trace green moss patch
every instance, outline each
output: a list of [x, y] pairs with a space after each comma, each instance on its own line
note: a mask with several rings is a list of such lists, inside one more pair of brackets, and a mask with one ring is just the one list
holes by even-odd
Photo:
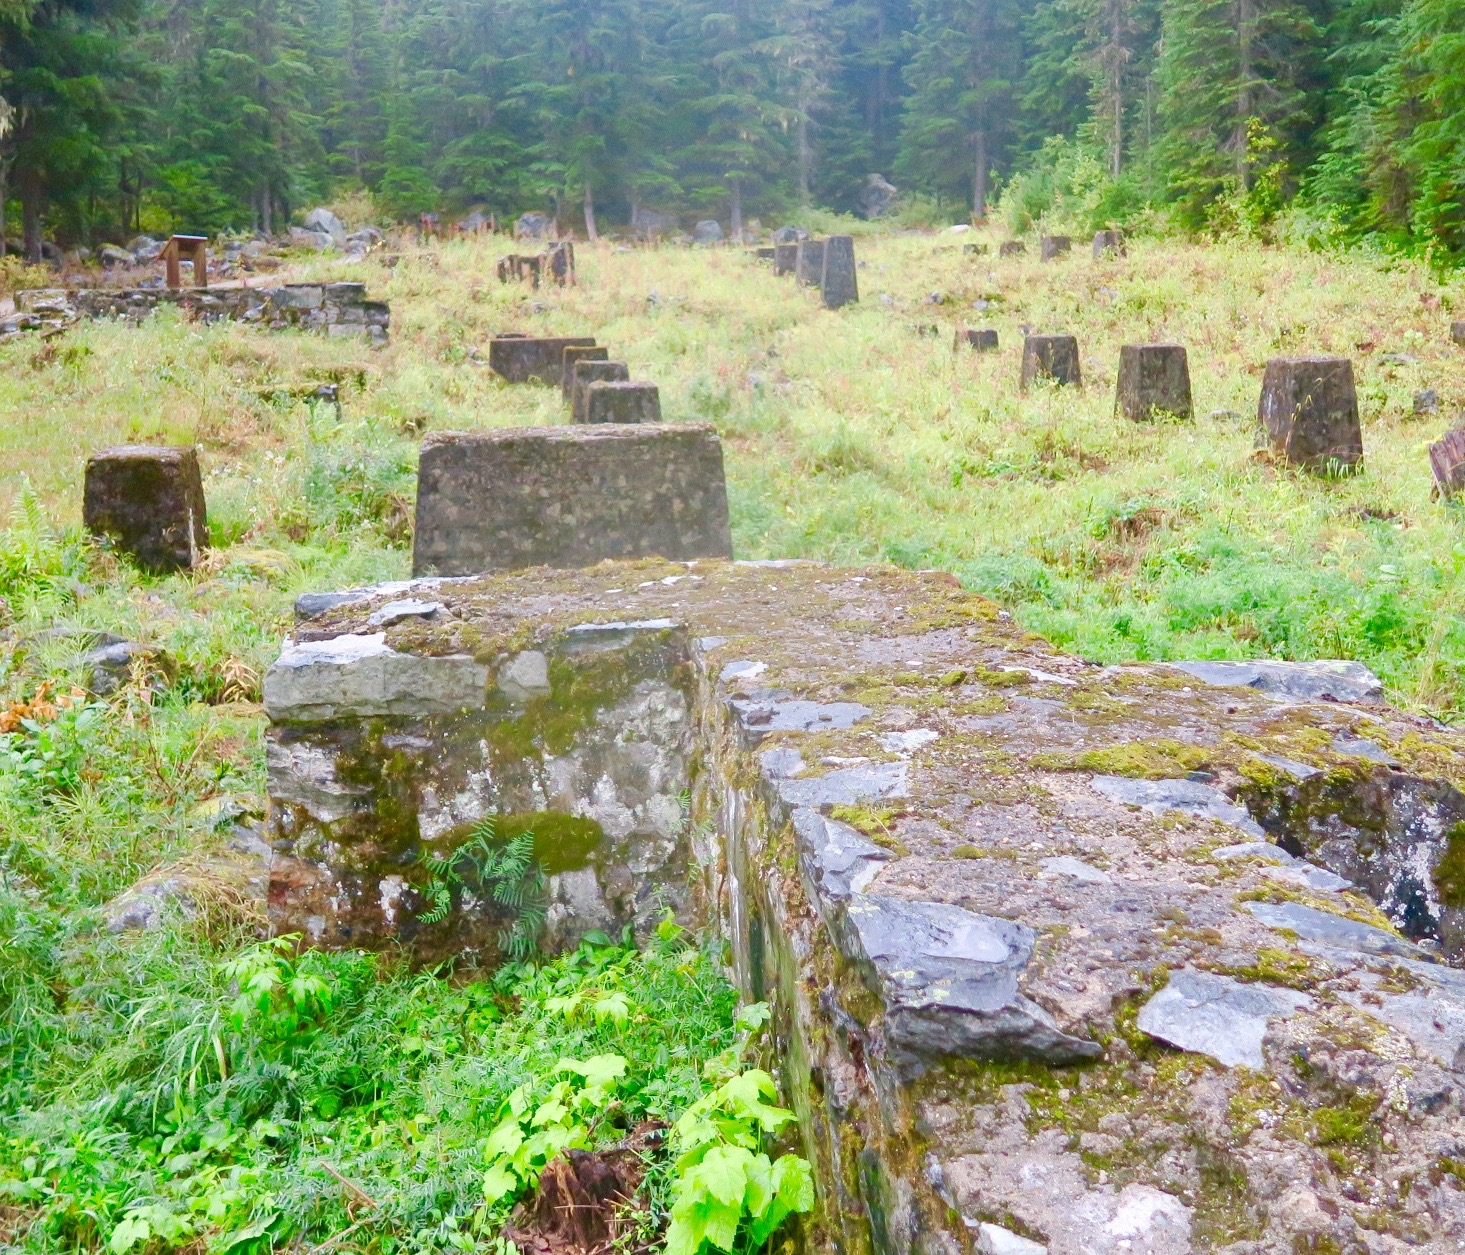
[[1028, 765], [1038, 770], [1091, 772], [1098, 774], [1147, 779], [1175, 778], [1211, 765], [1211, 752], [1205, 748], [1168, 739], [1151, 741], [1138, 741], [1074, 752], [1042, 752], [1029, 756]]

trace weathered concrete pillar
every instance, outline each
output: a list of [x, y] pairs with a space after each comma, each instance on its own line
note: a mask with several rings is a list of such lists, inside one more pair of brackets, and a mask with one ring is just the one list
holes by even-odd
[[1439, 495], [1447, 499], [1455, 498], [1465, 492], [1465, 428], [1459, 428], [1448, 433], [1439, 441], [1428, 446], [1431, 465]]
[[825, 241], [811, 239], [799, 241], [796, 247], [795, 277], [799, 283], [809, 286], [819, 286], [821, 282]]
[[1022, 386], [1025, 390], [1037, 379], [1046, 379], [1061, 385], [1078, 385], [1082, 383], [1077, 340], [1073, 335], [1030, 335], [1025, 338], [1022, 368]]
[[414, 543], [413, 575], [462, 575], [543, 565], [562, 568], [590, 566], [604, 559], [659, 556], [674, 560], [731, 556], [731, 546], [721, 445], [714, 427], [702, 424], [660, 424], [653, 426], [609, 425], [488, 430], [428, 435], [421, 449]]
[[755, 259], [762, 261], [770, 261], [775, 260], [775, 246], [764, 246], [749, 250], [751, 254]]
[[90, 456], [85, 469], [83, 512], [84, 525], [90, 533], [108, 538], [141, 568], [154, 574], [191, 569], [208, 542], [205, 498], [196, 448], [131, 445], [106, 448]]
[[1071, 240], [1069, 236], [1056, 235], [1041, 237], [1041, 260], [1046, 261], [1052, 260], [1069, 252], [1071, 248]]
[[831, 236], [824, 242], [820, 285], [822, 299], [826, 308], [833, 309], [858, 301], [857, 277], [853, 238], [848, 235]]
[[1271, 448], [1287, 463], [1313, 471], [1352, 470], [1360, 467], [1363, 454], [1361, 432], [1351, 360], [1338, 357], [1273, 358], [1266, 366], [1258, 412], [1259, 424], [1265, 428]]
[[1193, 416], [1187, 352], [1184, 346], [1169, 344], [1122, 345], [1116, 394], [1116, 413], [1135, 421], [1146, 421], [1165, 415], [1188, 420]]
[[1458, 345], [1465, 346], [1465, 320], [1457, 320], [1452, 323], [1451, 333], [1453, 342]]
[[1107, 256], [1122, 256], [1125, 251], [1125, 241], [1122, 233], [1115, 230], [1105, 230], [1094, 233], [1092, 248], [1094, 260], [1100, 260]]
[[562, 384], [563, 349], [568, 346], [594, 346], [594, 337], [531, 337], [523, 335], [497, 336], [489, 342], [489, 367], [510, 383], [521, 383], [532, 379], [557, 386]]
[[575, 363], [571, 391], [571, 421], [580, 424], [587, 422], [588, 387], [595, 382], [622, 382], [630, 380], [627, 364], [623, 362], [597, 361], [584, 361]]
[[1006, 258], [1025, 254], [1026, 250], [1025, 245], [1022, 241], [1011, 240], [1002, 242], [999, 247], [999, 258]]
[[796, 242], [776, 244], [774, 250], [774, 272], [776, 276], [782, 276], [794, 273], [796, 267], [798, 247]]
[[954, 348], [958, 348], [964, 344], [978, 352], [989, 352], [998, 350], [998, 332], [994, 329], [958, 328], [955, 335]]
[[661, 423], [661, 412], [658, 387], [654, 384], [639, 382], [598, 380], [587, 384], [583, 423], [592, 424], [619, 423]]
[[563, 399], [566, 404], [570, 404], [573, 396], [574, 370], [575, 364], [580, 361], [609, 361], [608, 348], [604, 346], [586, 345], [568, 345], [562, 352], [561, 382]]

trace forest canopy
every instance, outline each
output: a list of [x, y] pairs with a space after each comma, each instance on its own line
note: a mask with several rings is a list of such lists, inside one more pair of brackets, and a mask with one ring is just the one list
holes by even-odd
[[275, 230], [308, 204], [348, 190], [368, 192], [382, 214], [403, 219], [424, 212], [545, 210], [580, 232], [628, 223], [639, 209], [718, 217], [732, 226], [813, 206], [859, 213], [871, 174], [894, 181], [907, 205], [950, 220], [987, 212], [996, 198], [1015, 228], [1054, 218], [1079, 228], [1154, 225], [1192, 231], [1285, 228], [1316, 242], [1365, 241], [1451, 263], [1465, 258], [1465, 0], [0, 0], [0, 199], [7, 235], [37, 256], [47, 236], [66, 246], [122, 239], [140, 230]]

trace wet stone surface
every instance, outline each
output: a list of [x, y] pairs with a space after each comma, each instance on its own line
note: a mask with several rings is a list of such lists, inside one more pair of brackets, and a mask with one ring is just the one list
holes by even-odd
[[[442, 851], [486, 815], [540, 827], [552, 870], [551, 947], [620, 920], [645, 929], [665, 906], [722, 934], [738, 984], [774, 1006], [774, 1063], [814, 1164], [822, 1202], [813, 1240], [851, 1252], [1158, 1253], [1449, 1252], [1465, 1243], [1465, 974], [1456, 914], [1465, 900], [1465, 831], [1455, 809], [1465, 771], [1459, 735], [1384, 705], [1376, 682], [1351, 665], [1219, 672], [1168, 666], [1097, 667], [1053, 652], [948, 577], [806, 565], [645, 561], [389, 587], [310, 601], [293, 646], [355, 638], [366, 694], [381, 649], [482, 674], [481, 703], [428, 713], [406, 706], [311, 720], [278, 711], [269, 739], [273, 804], [270, 912], [333, 945], [405, 942], [427, 957], [469, 950], [487, 963], [500, 920], [466, 914], [430, 928], [421, 922], [423, 849]], [[385, 613], [406, 600], [437, 605], [431, 614]]]

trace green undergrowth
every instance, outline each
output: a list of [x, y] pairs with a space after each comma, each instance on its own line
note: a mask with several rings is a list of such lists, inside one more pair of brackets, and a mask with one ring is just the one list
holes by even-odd
[[[759, 1075], [744, 1072], [735, 1055], [734, 993], [713, 962], [670, 924], [641, 952], [597, 938], [551, 963], [506, 966], [491, 976], [413, 970], [390, 956], [295, 951], [290, 938], [236, 948], [216, 945], [183, 927], [123, 941], [104, 933], [48, 935], [13, 889], [0, 904], [40, 980], [27, 992], [17, 986], [14, 957], [4, 990], [8, 1024], [29, 997], [25, 1065], [5, 1069], [0, 1185], [10, 1245], [25, 1250], [252, 1251], [313, 1246], [351, 1229], [358, 1250], [470, 1249], [491, 1242], [498, 1223], [538, 1174], [527, 1169], [502, 1189], [503, 1134], [490, 1141], [510, 1110], [539, 1112], [533, 1133], [553, 1125], [565, 1135], [554, 1149], [608, 1146], [644, 1119], [675, 1122], [733, 1078], [751, 1076], [765, 1129], [781, 1129]], [[678, 1178], [669, 1168], [660, 1206], [671, 1209]], [[592, 1104], [567, 1101], [599, 1085]]]

